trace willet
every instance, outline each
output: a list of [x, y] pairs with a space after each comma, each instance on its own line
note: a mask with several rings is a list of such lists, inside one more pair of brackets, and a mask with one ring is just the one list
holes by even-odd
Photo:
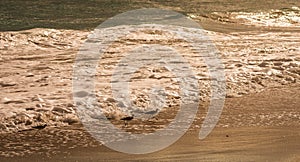
[[32, 126], [33, 129], [37, 129], [36, 133], [33, 135], [35, 136], [39, 130], [43, 129], [48, 126], [46, 125], [48, 124], [44, 124], [42, 125]]
[[129, 120], [130, 122], [134, 117], [134, 115], [130, 115], [132, 116], [127, 116], [120, 119], [121, 120], [123, 120], [125, 125], [126, 127], [127, 125]]

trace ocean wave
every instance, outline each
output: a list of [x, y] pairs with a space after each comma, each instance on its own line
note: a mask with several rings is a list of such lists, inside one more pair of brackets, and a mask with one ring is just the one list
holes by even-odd
[[295, 6], [294, 7], [281, 9], [279, 10], [272, 10], [268, 12], [259, 12], [255, 13], [243, 12], [235, 12], [231, 14], [231, 18], [234, 19], [239, 20], [243, 23], [241, 24], [249, 25], [262, 26], [283, 27], [300, 27], [300, 8]]

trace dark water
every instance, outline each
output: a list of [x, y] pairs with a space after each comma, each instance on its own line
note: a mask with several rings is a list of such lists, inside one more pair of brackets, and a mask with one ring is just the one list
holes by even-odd
[[177, 0], [135, 0], [137, 1], [129, 0], [0, 0], [0, 31], [4, 31], [21, 30], [33, 28], [44, 28], [67, 29], [78, 29], [82, 30], [87, 29], [93, 29], [108, 18], [112, 17], [116, 15], [130, 10], [144, 8], [155, 8], [170, 9], [185, 14], [190, 13], [208, 17], [213, 12], [222, 12], [245, 11], [250, 12], [286, 8], [293, 6], [300, 6], [300, 0], [217, 0], [193, 0], [189, 1]]

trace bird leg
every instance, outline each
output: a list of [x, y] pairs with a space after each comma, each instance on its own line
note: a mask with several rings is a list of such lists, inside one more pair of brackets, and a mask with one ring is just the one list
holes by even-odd
[[40, 130], [36, 130], [36, 131], [33, 136], [35, 137], [36, 135], [39, 131]]

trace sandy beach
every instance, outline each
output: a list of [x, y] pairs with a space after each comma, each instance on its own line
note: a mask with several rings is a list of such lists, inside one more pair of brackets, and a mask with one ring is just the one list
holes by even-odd
[[[76, 125], [58, 128], [52, 127], [42, 130], [34, 136], [35, 131], [26, 131], [15, 133], [1, 133], [1, 153], [15, 156], [9, 158], [1, 157], [0, 159], [4, 161], [41, 161], [42, 158], [45, 161], [295, 161], [299, 161], [300, 138], [299, 129], [299, 116], [289, 115], [289, 113], [299, 114], [299, 110], [296, 106], [300, 104], [299, 95], [299, 84], [298, 86], [273, 88], [260, 93], [238, 98], [233, 98], [226, 100], [225, 107], [221, 118], [217, 126], [209, 136], [203, 140], [198, 139], [198, 130], [196, 125], [202, 121], [197, 120], [190, 129], [181, 139], [171, 146], [161, 151], [150, 154], [142, 155], [131, 155], [117, 152], [102, 145], [91, 137], [84, 129], [81, 125]], [[270, 117], [261, 118], [259, 114], [266, 114]], [[282, 113], [282, 118], [277, 115]], [[241, 125], [237, 124], [238, 119]], [[285, 115], [283, 112], [289, 112]], [[201, 116], [200, 112], [197, 116]], [[241, 102], [246, 104], [240, 104]]]
[[[112, 43], [102, 56], [98, 64], [95, 76], [96, 84], [95, 97], [101, 109], [112, 124], [122, 130], [134, 134], [145, 134], [159, 130], [171, 123], [178, 112], [182, 98], [179, 85], [172, 71], [164, 66], [145, 66], [134, 72], [129, 82], [131, 90], [129, 97], [137, 108], [133, 108], [123, 103], [117, 102], [112, 95], [111, 79], [121, 57], [125, 57], [129, 50], [141, 44], [147, 45], [156, 44], [169, 46], [178, 50], [191, 66], [199, 85], [198, 89], [200, 102], [196, 117], [188, 131], [175, 143], [164, 149], [150, 154], [136, 155], [121, 153], [106, 147], [103, 143], [94, 139], [83, 126], [78, 114], [78, 103], [74, 102], [73, 97], [79, 94], [73, 92], [74, 66], [80, 48], [92, 31], [93, 24], [91, 19], [82, 18], [83, 22], [75, 21], [79, 28], [64, 27], [61, 19], [56, 19], [47, 26], [40, 19], [30, 20], [37, 26], [20, 28], [19, 16], [13, 21], [4, 16], [8, 24], [2, 24], [0, 36], [0, 161], [140, 161], [300, 161], [300, 88], [299, 84], [300, 74], [300, 2], [276, 3], [266, 8], [260, 7], [269, 3], [247, 5], [243, 3], [238, 5], [233, 2], [211, 2], [210, 7], [200, 11], [196, 8], [197, 4], [203, 7], [204, 3], [193, 1], [180, 7], [177, 3], [136, 1], [129, 9], [137, 8], [141, 5], [174, 10], [184, 14], [187, 18], [200, 24], [203, 28], [202, 32], [206, 34], [219, 52], [219, 57], [223, 64], [226, 80], [226, 98], [222, 113], [216, 126], [206, 139], [199, 140], [199, 131], [207, 114], [210, 99], [212, 78], [209, 76], [208, 67], [203, 60], [186, 41], [177, 37], [171, 31], [179, 29], [187, 33], [196, 32], [185, 27], [163, 26], [139, 26], [132, 32]], [[135, 117], [125, 125], [121, 119], [129, 115], [128, 111], [122, 111], [122, 107], [134, 112], [150, 112], [156, 109], [151, 106], [151, 98], [149, 94], [153, 85], [163, 85], [165, 89], [166, 102], [158, 102], [162, 108], [155, 118], [144, 120]], [[132, 30], [132, 26], [124, 26], [106, 29], [105, 34], [113, 36], [121, 30]], [[119, 12], [127, 9], [117, 2], [114, 7], [119, 8]], [[101, 20], [110, 16], [116, 12], [105, 12]], [[96, 114], [91, 114], [92, 119], [103, 120]], [[119, 137], [116, 133], [111, 137]]]

